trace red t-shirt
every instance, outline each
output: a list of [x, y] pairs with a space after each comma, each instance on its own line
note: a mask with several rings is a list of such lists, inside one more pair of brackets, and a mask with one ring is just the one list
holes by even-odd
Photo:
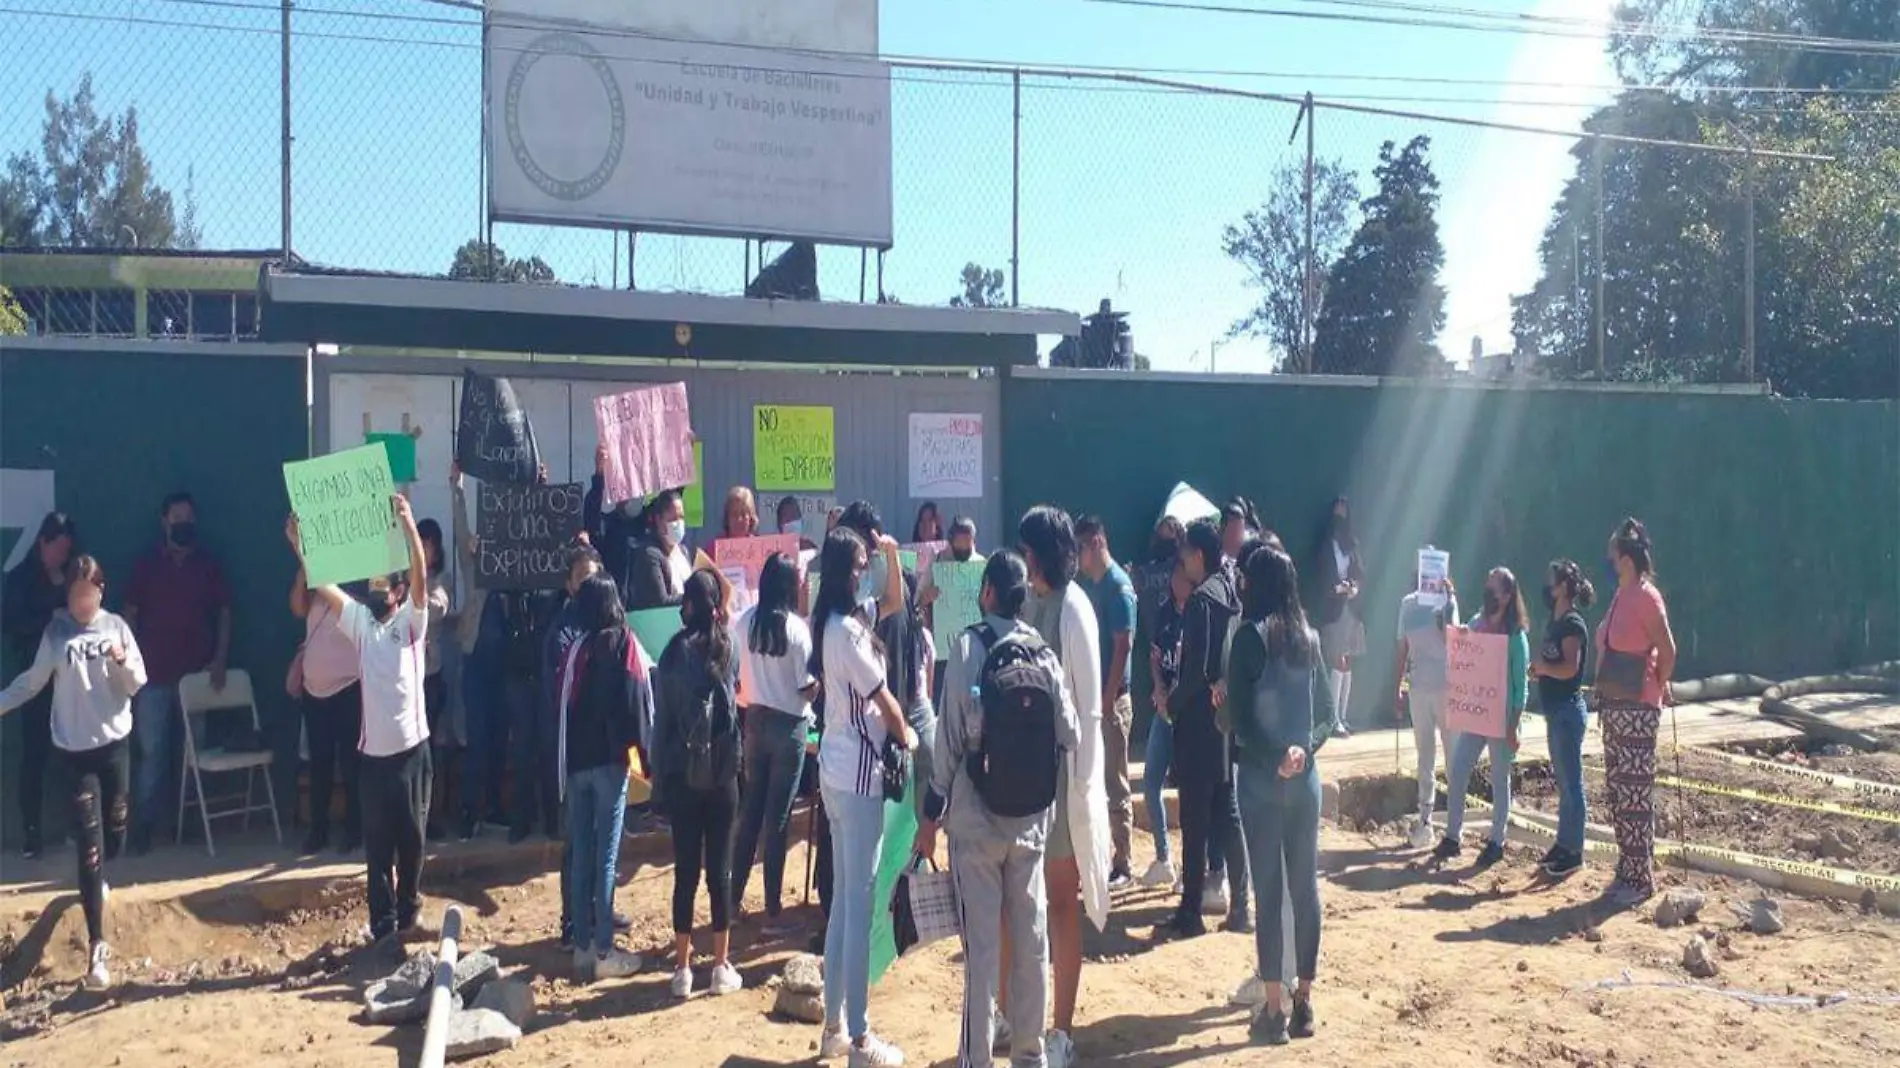
[[127, 592], [126, 606], [136, 610], [134, 629], [152, 684], [174, 684], [187, 675], [207, 668], [216, 652], [217, 615], [231, 603], [219, 564], [205, 550], [196, 548], [177, 558], [162, 545], [137, 560]]
[[1606, 648], [1634, 655], [1643, 655], [1646, 649], [1648, 665], [1640, 699], [1646, 705], [1661, 707], [1664, 684], [1658, 670], [1658, 653], [1649, 635], [1667, 620], [1666, 607], [1660, 591], [1646, 580], [1631, 586], [1621, 586], [1613, 598], [1604, 625], [1596, 632], [1600, 664], [1602, 650]]

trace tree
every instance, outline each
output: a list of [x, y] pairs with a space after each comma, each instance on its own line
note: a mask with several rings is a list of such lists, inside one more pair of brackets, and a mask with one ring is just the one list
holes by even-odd
[[1322, 305], [1326, 268], [1344, 248], [1357, 207], [1356, 175], [1339, 160], [1315, 160], [1313, 178], [1313, 248], [1310, 261], [1306, 253], [1305, 166], [1286, 163], [1270, 179], [1268, 197], [1260, 208], [1246, 212], [1238, 224], [1227, 225], [1222, 235], [1222, 250], [1248, 270], [1249, 284], [1261, 291], [1259, 304], [1229, 328], [1228, 337], [1262, 337], [1278, 355], [1281, 368], [1299, 368], [1308, 306], [1302, 295], [1310, 289], [1312, 310]]
[[27, 321], [25, 311], [7, 286], [0, 284], [0, 335], [21, 335], [27, 332]]
[[1379, 191], [1360, 205], [1364, 220], [1330, 270], [1313, 341], [1313, 370], [1320, 373], [1388, 375], [1441, 373], [1446, 365], [1435, 344], [1445, 320], [1445, 295], [1437, 280], [1445, 258], [1435, 216], [1439, 184], [1428, 160], [1429, 137], [1418, 136], [1401, 148], [1389, 140], [1380, 148], [1380, 163], [1373, 171]]
[[552, 268], [538, 256], [522, 259], [511, 259], [500, 246], [472, 238], [455, 251], [448, 273], [450, 279], [465, 280], [511, 282], [552, 283], [557, 280]]
[[[1900, 74], [1900, 57], [1871, 48], [1790, 47], [1729, 35], [1723, 30], [1888, 42], [1900, 40], [1900, 3], [1895, 0], [1623, 0], [1616, 9], [1616, 21], [1628, 31], [1611, 35], [1607, 47], [1621, 77], [1630, 84], [1665, 84], [1691, 91], [1708, 86], [1744, 90], [1735, 97], [1743, 107], [1776, 100], [1776, 107], [1788, 107], [1788, 95], [1773, 90], [1791, 88], [1888, 88]], [[1688, 33], [1658, 32], [1658, 26], [1694, 28]]]
[[91, 74], [86, 73], [69, 99], [47, 93], [40, 156], [19, 152], [8, 159], [5, 179], [0, 182], [0, 241], [6, 244], [98, 248], [132, 247], [171, 248], [177, 235], [171, 194], [153, 180], [150, 162], [140, 145], [137, 109], [131, 105], [117, 118], [97, 112]]
[[1008, 302], [1004, 293], [1005, 274], [1001, 269], [986, 269], [974, 262], [970, 262], [962, 269], [960, 281], [963, 289], [962, 294], [951, 298], [950, 305], [956, 307], [987, 308], [1007, 306]]
[[199, 216], [197, 196], [195, 190], [195, 167], [188, 167], [186, 184], [183, 196], [183, 206], [180, 214], [176, 239], [176, 248], [188, 250], [197, 250], [202, 247], [203, 229]]

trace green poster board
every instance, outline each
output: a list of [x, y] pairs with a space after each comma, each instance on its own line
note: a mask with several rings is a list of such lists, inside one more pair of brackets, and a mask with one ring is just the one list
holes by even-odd
[[649, 657], [657, 663], [672, 637], [683, 628], [679, 607], [661, 607], [631, 612], [626, 615], [628, 625]]
[[872, 984], [877, 983], [897, 958], [890, 904], [896, 881], [912, 860], [917, 829], [915, 793], [920, 787], [912, 765], [910, 781], [902, 802], [885, 802], [882, 842], [876, 870], [876, 879], [872, 903], [872, 924], [870, 938], [869, 978]]
[[940, 592], [933, 606], [935, 625], [933, 634], [938, 659], [948, 659], [951, 641], [967, 627], [980, 622], [979, 600], [985, 561], [972, 560], [960, 562], [940, 557], [932, 565], [932, 582]]
[[395, 490], [384, 445], [370, 444], [332, 454], [283, 464], [284, 479], [292, 510], [298, 518], [308, 583], [313, 587], [390, 574], [408, 568], [407, 547], [395, 523], [391, 500]]
[[371, 432], [365, 436], [366, 444], [383, 446], [387, 452], [392, 481], [399, 485], [417, 481], [417, 440], [408, 433]]

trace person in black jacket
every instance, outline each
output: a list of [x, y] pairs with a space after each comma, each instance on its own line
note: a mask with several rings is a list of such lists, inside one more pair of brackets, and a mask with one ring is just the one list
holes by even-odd
[[1168, 711], [1173, 722], [1175, 778], [1180, 792], [1180, 818], [1183, 838], [1182, 897], [1171, 925], [1176, 934], [1189, 937], [1206, 933], [1202, 913], [1209, 840], [1217, 840], [1226, 859], [1230, 892], [1225, 930], [1250, 932], [1247, 871], [1234, 801], [1231, 765], [1226, 736], [1216, 720], [1214, 690], [1222, 678], [1224, 647], [1230, 621], [1239, 614], [1239, 599], [1232, 580], [1224, 567], [1220, 531], [1212, 520], [1202, 519], [1188, 526], [1181, 557], [1188, 579], [1196, 585], [1187, 605], [1178, 680], [1168, 699]]
[[1366, 652], [1366, 640], [1358, 599], [1366, 576], [1349, 503], [1343, 496], [1335, 499], [1313, 553], [1310, 588], [1304, 600], [1312, 606], [1311, 622], [1319, 631], [1337, 718], [1336, 736], [1349, 737], [1348, 716], [1352, 676], [1352, 661]]
[[[52, 512], [43, 517], [32, 546], [23, 559], [6, 574], [0, 598], [0, 626], [14, 658], [13, 671], [23, 671], [34, 661], [42, 636], [54, 613], [67, 605], [67, 564], [78, 553], [76, 524], [64, 513]], [[51, 717], [52, 687], [46, 688], [20, 708], [24, 721], [17, 797], [23, 825], [22, 856], [29, 860], [39, 855], [43, 847], [41, 820], [45, 772], [52, 754]]]
[[516, 844], [531, 835], [538, 817], [547, 836], [557, 838], [560, 821], [554, 742], [549, 735], [549, 697], [543, 683], [548, 634], [562, 605], [562, 592], [557, 590], [493, 591], [488, 600], [499, 607], [506, 636], [503, 652], [504, 690], [509, 716], [509, 746], [513, 756], [513, 810], [508, 840]]
[[675, 858], [672, 904], [675, 939], [675, 971], [670, 989], [675, 997], [689, 997], [693, 980], [691, 968], [693, 904], [703, 864], [712, 919], [714, 965], [709, 986], [714, 996], [735, 992], [743, 984], [729, 957], [731, 838], [737, 806], [740, 736], [735, 693], [738, 665], [727, 626], [721, 619], [722, 589], [718, 573], [701, 570], [687, 578], [681, 603], [682, 630], [669, 642], [658, 664], [660, 685], [651, 752], [656, 803], [671, 821]]
[[572, 923], [573, 960], [578, 979], [615, 978], [637, 974], [643, 966], [640, 956], [615, 949], [616, 918], [612, 907], [627, 793], [629, 751], [642, 741], [652, 716], [652, 694], [638, 641], [627, 627], [615, 584], [597, 569], [582, 579], [566, 613], [576, 631], [561, 653], [554, 669], [557, 713], [556, 748], [566, 815], [563, 910]]

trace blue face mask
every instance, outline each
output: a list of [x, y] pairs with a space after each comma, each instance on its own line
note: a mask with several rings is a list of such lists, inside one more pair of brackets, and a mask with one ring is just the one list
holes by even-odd
[[887, 563], [881, 554], [872, 558], [867, 569], [858, 577], [857, 600], [880, 599], [887, 583]]

